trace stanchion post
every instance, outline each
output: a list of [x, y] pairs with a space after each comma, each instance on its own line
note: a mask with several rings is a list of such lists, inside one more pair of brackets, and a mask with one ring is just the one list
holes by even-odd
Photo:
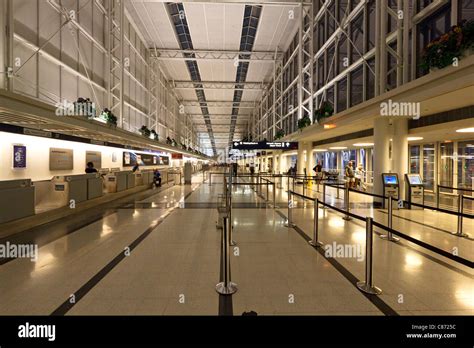
[[276, 183], [273, 183], [273, 208], [275, 209], [277, 208], [276, 203]]
[[[439, 186], [437, 183], [436, 198], [436, 206], [438, 210], [439, 208], [439, 200], [440, 196], [439, 191]], [[423, 192], [424, 194], [424, 189]], [[424, 200], [423, 201], [424, 203]]]
[[373, 264], [372, 266], [373, 260], [373, 217], [366, 217], [366, 244], [365, 257], [366, 261], [365, 268], [365, 281], [361, 281], [357, 283], [357, 287], [362, 291], [366, 293], [371, 294], [379, 295], [383, 292], [381, 289], [373, 285]]
[[[388, 196], [388, 208], [387, 225], [389, 229], [392, 229], [393, 223], [393, 198], [392, 196]], [[385, 239], [389, 241], [396, 242], [400, 241], [399, 237], [394, 237], [390, 230], [388, 231], [386, 235], [381, 235], [380, 238]]]
[[237, 243], [233, 240], [232, 235], [233, 237], [233, 230], [232, 209], [232, 203], [233, 183], [233, 179], [232, 170], [230, 171], [229, 180], [229, 189], [228, 187], [229, 193], [229, 205], [228, 209], [229, 225], [229, 232], [228, 230], [229, 238], [229, 245], [234, 247]]
[[212, 174], [211, 172], [207, 173], [209, 174], [209, 186], [211, 186], [211, 182]]
[[229, 247], [230, 243], [230, 237], [228, 232], [230, 227], [229, 221], [229, 217], [223, 217], [223, 231], [221, 247], [222, 251], [222, 263], [223, 277], [222, 282], [219, 282], [215, 287], [217, 292], [222, 295], [231, 295], [237, 291], [237, 285], [231, 281], [230, 266], [230, 252]]
[[[350, 209], [349, 194], [350, 193], [349, 188], [349, 182], [346, 182], [345, 186], [344, 197], [344, 202], [345, 206], [346, 214], [343, 218], [344, 220], [349, 221], [353, 219], [349, 216]], [[338, 189], [339, 191], [339, 187], [338, 185]]]
[[318, 237], [318, 232], [319, 207], [319, 200], [316, 198], [314, 202], [314, 213], [313, 232], [313, 239], [309, 241], [309, 244], [315, 247], [319, 247], [323, 246], [323, 243], [319, 242]]
[[269, 181], [270, 180], [266, 179], [266, 200], [269, 201]]
[[463, 210], [464, 198], [462, 193], [458, 194], [458, 212], [457, 231], [456, 235], [462, 237], [467, 237], [468, 235], [464, 233], [463, 232], [463, 218], [462, 213], [463, 215]]

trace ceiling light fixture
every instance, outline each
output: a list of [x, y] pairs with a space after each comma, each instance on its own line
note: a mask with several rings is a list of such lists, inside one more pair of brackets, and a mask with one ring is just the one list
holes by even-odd
[[313, 151], [318, 152], [326, 152], [329, 150], [325, 149], [316, 149]]
[[335, 150], [343, 150], [348, 148], [344, 146], [337, 146], [335, 147], [331, 147], [328, 149]]
[[356, 143], [354, 144], [353, 145], [353, 146], [362, 147], [367, 147], [374, 146], [374, 143]]
[[409, 141], [413, 141], [422, 140], [425, 138], [421, 137], [414, 136], [412, 137], [408, 137], [407, 140]]
[[474, 127], [470, 127], [468, 128], [464, 128], [456, 130], [456, 132], [461, 133], [474, 133]]
[[336, 128], [336, 125], [334, 124], [324, 124], [324, 129], [331, 129]]

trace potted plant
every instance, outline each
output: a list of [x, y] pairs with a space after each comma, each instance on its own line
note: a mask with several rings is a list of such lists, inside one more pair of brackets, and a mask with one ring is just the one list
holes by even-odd
[[427, 71], [431, 71], [444, 68], [453, 64], [455, 58], [461, 59], [468, 55], [472, 54], [472, 49], [474, 46], [474, 21], [464, 21], [458, 25], [452, 27], [451, 30], [429, 43], [423, 50], [420, 65], [423, 70]]
[[144, 125], [139, 129], [139, 133], [140, 132], [142, 136], [149, 138], [151, 133], [151, 131]]
[[102, 112], [100, 116], [103, 120], [104, 119], [109, 126], [117, 126], [117, 118], [109, 109], [105, 108]]
[[159, 136], [155, 130], [151, 130], [151, 137], [152, 139], [157, 141], [159, 140]]
[[298, 128], [301, 132], [302, 130], [302, 129], [310, 125], [311, 123], [311, 121], [308, 115], [304, 115], [301, 119], [298, 120]]
[[318, 122], [318, 123], [325, 118], [332, 116], [334, 112], [334, 108], [333, 107], [329, 102], [325, 101], [324, 101], [318, 109], [315, 109], [314, 114], [314, 120]]
[[282, 129], [278, 129], [275, 135], [274, 139], [277, 140], [278, 140], [284, 137], [285, 135], [284, 131]]

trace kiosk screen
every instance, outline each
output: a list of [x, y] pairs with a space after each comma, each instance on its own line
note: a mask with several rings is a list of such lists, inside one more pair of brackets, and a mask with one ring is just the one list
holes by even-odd
[[423, 185], [422, 180], [420, 175], [416, 174], [417, 175], [408, 175], [408, 178], [410, 185]]
[[396, 185], [398, 184], [398, 180], [396, 175], [385, 175], [383, 176], [384, 180], [384, 184], [387, 185]]

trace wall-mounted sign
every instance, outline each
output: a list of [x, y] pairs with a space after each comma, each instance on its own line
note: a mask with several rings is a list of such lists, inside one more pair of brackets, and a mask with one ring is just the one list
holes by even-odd
[[123, 167], [129, 167], [133, 166], [138, 163], [141, 166], [166, 165], [170, 164], [169, 163], [169, 158], [165, 156], [161, 156], [153, 154], [137, 154], [133, 152], [129, 152], [125, 151], [123, 154]]
[[277, 150], [279, 149], [284, 150], [293, 150], [298, 149], [298, 142], [267, 142], [263, 141], [257, 142], [247, 142], [237, 141], [233, 143], [232, 148], [240, 150], [270, 150], [268, 149]]
[[177, 153], [172, 153], [172, 159], [175, 160], [179, 160], [183, 159], [183, 154]]
[[14, 144], [13, 147], [13, 168], [16, 169], [22, 169], [26, 168], [26, 146], [19, 144]]
[[88, 162], [92, 162], [95, 168], [98, 169], [102, 168], [101, 157], [101, 152], [99, 151], [86, 151], [86, 166]]
[[71, 149], [54, 148], [50, 148], [49, 163], [49, 170], [73, 170], [73, 150]]

